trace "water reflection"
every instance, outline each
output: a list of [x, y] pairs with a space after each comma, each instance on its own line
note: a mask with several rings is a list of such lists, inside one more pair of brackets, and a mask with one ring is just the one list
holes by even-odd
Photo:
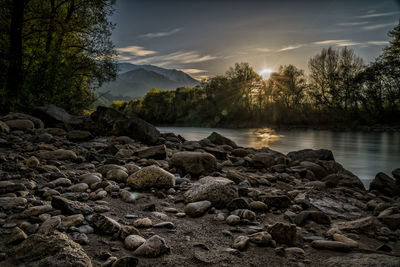
[[257, 148], [266, 147], [285, 153], [296, 150], [309, 148], [316, 149], [324, 148], [332, 150], [336, 160], [359, 177], [367, 187], [378, 172], [382, 171], [388, 174], [396, 168], [400, 167], [400, 133], [358, 132], [318, 131], [312, 130], [281, 130], [276, 132], [271, 129], [266, 128], [260, 129], [234, 129], [212, 128], [184, 127], [158, 127], [163, 132], [172, 132], [180, 134], [188, 140], [199, 140], [208, 136], [211, 132], [215, 131], [233, 140], [240, 146]]

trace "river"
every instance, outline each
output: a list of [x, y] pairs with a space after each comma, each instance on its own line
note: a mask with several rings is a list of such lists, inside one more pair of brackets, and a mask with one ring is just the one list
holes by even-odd
[[259, 148], [265, 146], [283, 153], [307, 148], [316, 149], [324, 148], [332, 151], [336, 161], [358, 176], [367, 188], [372, 180], [378, 172], [383, 172], [391, 176], [392, 170], [400, 167], [400, 133], [381, 132], [339, 131], [317, 130], [281, 130], [275, 131], [268, 129], [235, 129], [213, 128], [185, 127], [156, 127], [162, 132], [171, 132], [182, 135], [186, 140], [199, 140], [206, 137], [214, 131], [215, 131], [235, 141], [239, 146]]

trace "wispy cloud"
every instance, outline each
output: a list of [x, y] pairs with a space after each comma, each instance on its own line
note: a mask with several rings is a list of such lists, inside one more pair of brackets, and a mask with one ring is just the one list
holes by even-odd
[[387, 27], [396, 25], [397, 23], [395, 22], [391, 22], [393, 23], [378, 24], [366, 26], [363, 27], [364, 30], [373, 30]]
[[180, 51], [164, 55], [146, 57], [144, 58], [134, 58], [128, 61], [135, 64], [155, 64], [159, 66], [162, 66], [174, 64], [181, 64], [198, 63], [212, 60], [217, 58], [216, 56], [208, 55], [203, 55], [196, 51]]
[[305, 45], [299, 44], [301, 45], [293, 45], [287, 46], [277, 50], [277, 52], [281, 52], [293, 50], [303, 47]]
[[389, 44], [389, 42], [387, 41], [368, 41], [367, 44], [381, 46]]
[[128, 47], [116, 48], [117, 52], [129, 54], [134, 56], [138, 56], [141, 57], [151, 55], [156, 53], [156, 51], [148, 50], [147, 50], [140, 46], [126, 46]]
[[260, 52], [265, 53], [273, 51], [274, 50], [272, 50], [268, 48], [256, 48], [256, 51]]
[[339, 43], [347, 42], [350, 40], [325, 40], [323, 41], [318, 41], [313, 43], [313, 44], [320, 45], [337, 45]]
[[338, 23], [335, 25], [342, 26], [357, 26], [364, 25], [370, 23], [367, 21], [363, 21], [361, 22], [348, 22]]
[[181, 31], [182, 30], [178, 28], [163, 32], [148, 33], [140, 35], [140, 37], [147, 38], [155, 38], [168, 36], [172, 35]]
[[399, 12], [388, 12], [384, 13], [370, 13], [365, 15], [359, 16], [356, 17], [358, 18], [372, 18], [388, 16], [399, 14]]

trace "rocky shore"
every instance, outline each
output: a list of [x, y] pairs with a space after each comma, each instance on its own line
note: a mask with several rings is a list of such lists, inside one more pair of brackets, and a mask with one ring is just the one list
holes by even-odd
[[295, 151], [285, 155], [267, 148], [258, 149], [239, 147], [232, 141], [215, 132], [203, 140], [189, 141], [172, 133], [160, 134], [156, 128], [139, 118], [126, 116], [112, 109], [100, 107], [90, 116], [74, 117], [54, 105], [35, 109], [31, 114], [11, 113], [0, 118], [0, 266], [212, 266], [400, 266], [400, 168], [390, 174], [378, 173], [367, 191], [358, 178], [335, 161], [332, 152], [324, 149]]

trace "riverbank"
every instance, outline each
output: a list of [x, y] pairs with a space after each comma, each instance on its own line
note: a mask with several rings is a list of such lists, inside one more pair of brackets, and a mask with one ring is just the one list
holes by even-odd
[[64, 112], [58, 109], [43, 108], [35, 117], [22, 114], [13, 114], [0, 118], [0, 163], [0, 235], [0, 265], [9, 266], [21, 265], [86, 266], [180, 266], [184, 265], [237, 266], [315, 266], [323, 264], [330, 266], [398, 266], [400, 262], [400, 206], [399, 169], [393, 172], [394, 179], [382, 173], [377, 174], [368, 192], [357, 177], [337, 163], [330, 150], [310, 150], [296, 151], [286, 155], [266, 148], [262, 149], [240, 147], [233, 141], [216, 133], [197, 141], [187, 141], [173, 133], [160, 133], [151, 125], [137, 118], [127, 118], [113, 110], [101, 108], [89, 117], [76, 118], [56, 115]]

